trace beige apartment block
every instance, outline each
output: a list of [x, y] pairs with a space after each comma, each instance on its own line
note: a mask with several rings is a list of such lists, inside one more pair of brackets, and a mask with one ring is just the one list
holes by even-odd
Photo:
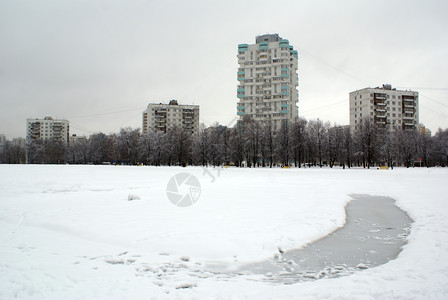
[[31, 118], [27, 119], [26, 136], [27, 140], [39, 139], [46, 140], [52, 140], [61, 141], [65, 143], [69, 143], [69, 121], [62, 119], [54, 119], [50, 116], [46, 116], [45, 118], [41, 119], [37, 118], [33, 119]]
[[142, 131], [145, 134], [151, 131], [158, 131], [167, 132], [176, 127], [181, 128], [193, 134], [199, 134], [199, 105], [180, 105], [177, 100], [171, 100], [169, 104], [153, 103], [148, 104], [147, 108], [143, 113]]
[[413, 130], [417, 130], [419, 125], [419, 95], [417, 91], [403, 90], [398, 90], [386, 83], [382, 87], [366, 88], [349, 93], [350, 111], [350, 126], [351, 130], [359, 130], [365, 119], [368, 119], [380, 128], [384, 128], [390, 131]]

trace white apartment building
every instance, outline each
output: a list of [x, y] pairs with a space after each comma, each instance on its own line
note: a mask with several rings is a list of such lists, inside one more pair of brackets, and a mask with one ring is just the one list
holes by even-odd
[[349, 93], [350, 109], [350, 126], [352, 130], [358, 130], [364, 119], [369, 119], [377, 125], [390, 131], [411, 130], [417, 130], [419, 123], [419, 93], [414, 91], [397, 90], [388, 84], [386, 84], [381, 87], [371, 88], [366, 88]]
[[298, 76], [297, 72], [298, 66], [298, 54], [288, 40], [282, 38], [277, 34], [267, 34], [256, 37], [256, 43], [251, 45], [243, 44], [238, 44], [238, 60], [239, 66], [237, 76], [239, 82], [237, 90], [238, 103], [237, 104], [237, 114], [241, 122], [245, 116], [249, 116], [254, 120], [262, 123], [271, 122], [274, 129], [279, 129], [283, 121], [294, 122], [298, 117], [298, 109], [297, 105], [298, 101]]
[[142, 130], [144, 134], [153, 131], [160, 131], [167, 132], [175, 127], [184, 129], [193, 134], [199, 134], [199, 105], [179, 105], [177, 100], [172, 100], [167, 104], [158, 103], [160, 104], [152, 103], [148, 104], [147, 108], [143, 113], [143, 119]]
[[27, 119], [26, 138], [27, 140], [38, 139], [48, 140], [52, 139], [63, 142], [68, 143], [69, 141], [69, 121], [61, 119], [54, 119], [47, 115], [44, 119], [37, 119], [39, 118], [31, 119], [32, 118]]

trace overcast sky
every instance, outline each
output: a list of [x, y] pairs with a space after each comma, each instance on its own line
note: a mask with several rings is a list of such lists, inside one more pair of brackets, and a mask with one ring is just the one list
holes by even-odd
[[448, 128], [448, 1], [419, 0], [331, 1], [251, 1], [233, 0], [211, 1], [128, 0], [124, 1], [100, 0], [71, 1], [67, 0], [0, 0], [0, 132], [11, 138], [25, 135], [26, 119], [49, 115], [70, 120], [71, 133], [86, 135], [96, 132], [118, 132], [121, 127], [141, 127], [142, 113], [148, 103], [178, 99], [182, 104], [200, 104], [201, 121], [210, 126], [214, 121], [228, 126], [236, 116], [237, 62], [237, 47], [239, 43], [254, 43], [256, 34], [277, 33], [288, 40], [299, 52], [299, 115], [308, 119], [318, 118], [341, 124], [349, 124], [348, 94], [352, 91], [370, 86], [373, 87], [388, 83], [395, 87], [420, 91], [420, 121], [434, 132], [440, 127]]

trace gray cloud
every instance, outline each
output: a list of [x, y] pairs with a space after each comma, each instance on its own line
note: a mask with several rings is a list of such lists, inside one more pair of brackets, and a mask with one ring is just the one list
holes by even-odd
[[448, 89], [422, 89], [431, 87], [448, 88], [448, 81], [446, 76], [448, 45], [445, 32], [448, 22], [443, 14], [448, 8], [444, 1], [198, 1], [41, 1], [2, 1], [0, 8], [0, 132], [10, 136], [25, 136], [25, 118], [48, 115], [70, 118], [73, 133], [114, 132], [125, 126], [140, 127], [141, 113], [149, 102], [162, 102], [173, 98], [185, 103], [201, 104], [202, 121], [209, 124], [215, 121], [226, 124], [236, 115], [236, 51], [238, 43], [253, 43], [256, 35], [266, 33], [277, 33], [286, 38], [299, 50], [300, 114], [308, 118], [319, 118], [343, 124], [348, 124], [348, 93], [359, 88], [390, 83], [395, 86], [422, 88], [420, 120], [434, 131], [439, 127], [448, 127], [448, 108], [439, 103], [447, 103]]

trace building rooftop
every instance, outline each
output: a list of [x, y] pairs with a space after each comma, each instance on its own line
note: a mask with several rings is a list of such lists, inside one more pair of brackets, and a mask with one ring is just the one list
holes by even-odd
[[356, 90], [357, 91], [350, 92], [350, 94], [360, 91], [365, 90], [370, 90], [374, 89], [376, 90], [393, 91], [409, 92], [413, 92], [416, 93], [415, 91], [409, 90], [397, 90], [396, 88], [392, 88], [392, 85], [390, 84], [383, 84], [382, 87], [369, 87]]
[[265, 42], [277, 42], [281, 40], [282, 39], [277, 33], [275, 34], [266, 34], [258, 36], [256, 36], [256, 44], [260, 44], [259, 43], [264, 41]]

